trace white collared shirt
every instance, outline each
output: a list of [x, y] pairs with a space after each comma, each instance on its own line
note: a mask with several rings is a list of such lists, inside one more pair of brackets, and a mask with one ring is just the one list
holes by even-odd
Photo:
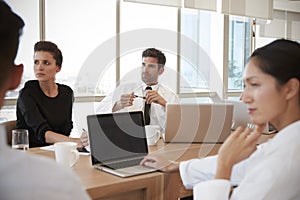
[[[104, 98], [96, 109], [96, 113], [107, 113], [112, 112], [112, 109], [116, 102], [119, 101], [122, 94], [131, 94], [132, 92], [136, 95], [141, 96], [146, 96], [146, 91], [145, 89], [147, 85], [142, 82], [137, 83], [124, 84], [115, 89], [114, 92], [108, 95]], [[165, 126], [165, 121], [166, 115], [164, 107], [156, 103], [152, 103], [150, 110], [150, 125], [158, 125], [161, 127], [161, 131], [164, 132]], [[170, 89], [162, 84], [158, 83], [159, 84], [151, 86], [153, 90], [157, 91], [168, 103], [179, 103], [177, 95]], [[132, 106], [126, 107], [117, 112], [132, 111], [144, 111], [145, 100], [141, 98], [135, 98]]]
[[234, 190], [230, 199], [237, 200], [251, 200], [268, 199], [272, 200], [295, 199], [300, 199], [300, 191], [299, 187], [300, 183], [300, 158], [299, 154], [300, 150], [300, 121], [297, 121], [281, 130], [273, 139], [259, 146], [259, 148], [247, 159], [234, 166], [230, 182], [226, 180], [220, 180], [213, 179], [216, 169], [216, 156], [182, 162], [180, 165], [180, 172], [184, 185], [188, 188], [196, 187], [197, 191], [198, 199], [205, 200], [207, 199], [212, 200], [216, 199], [220, 200], [224, 199], [228, 199], [230, 185], [238, 185], [238, 187]]

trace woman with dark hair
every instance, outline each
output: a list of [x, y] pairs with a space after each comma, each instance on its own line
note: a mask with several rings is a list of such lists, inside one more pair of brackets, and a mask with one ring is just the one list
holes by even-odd
[[[150, 155], [143, 160], [141, 164], [159, 169], [166, 172], [179, 170], [184, 186], [189, 189], [194, 189], [194, 195], [195, 199], [252, 199], [300, 199], [300, 176], [299, 172], [300, 166], [300, 159], [299, 155], [300, 147], [300, 91], [300, 43], [282, 39], [273, 42], [265, 46], [254, 51], [249, 60], [244, 71], [243, 79], [245, 84], [245, 89], [242, 96], [242, 100], [247, 104], [249, 114], [256, 127], [253, 129], [242, 127], [238, 127], [236, 131], [232, 133], [221, 147], [217, 156], [208, 157], [203, 159], [195, 159], [179, 163], [175, 163], [156, 155]], [[265, 124], [269, 122], [279, 131], [274, 138], [264, 144], [257, 146], [257, 141], [260, 136]], [[233, 190], [229, 198], [231, 186], [239, 186]]]
[[61, 51], [54, 43], [47, 41], [40, 41], [35, 44], [34, 49], [34, 72], [37, 79], [28, 81], [20, 92], [17, 104], [17, 127], [20, 128], [28, 129], [29, 133], [29, 143], [30, 147], [36, 147], [43, 146], [63, 141], [72, 141], [77, 143], [78, 148], [82, 148], [88, 144], [87, 134], [84, 131], [81, 138], [70, 138], [69, 136], [73, 127], [72, 116], [72, 109], [74, 98], [73, 92], [71, 88], [65, 85], [61, 84], [55, 82], [55, 75], [61, 70], [63, 58]]

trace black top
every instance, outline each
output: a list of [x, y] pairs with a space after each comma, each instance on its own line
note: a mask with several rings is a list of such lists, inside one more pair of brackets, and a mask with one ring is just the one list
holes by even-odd
[[17, 102], [17, 128], [21, 128], [28, 129], [29, 133], [29, 147], [36, 147], [48, 145], [45, 141], [45, 131], [51, 131], [62, 134], [69, 137], [71, 131], [73, 127], [72, 116], [72, 108], [74, 99], [74, 95], [72, 89], [66, 85], [58, 84], [58, 95], [53, 98], [46, 96], [41, 89], [37, 80], [31, 80], [26, 82], [24, 88], [20, 91], [19, 96]]

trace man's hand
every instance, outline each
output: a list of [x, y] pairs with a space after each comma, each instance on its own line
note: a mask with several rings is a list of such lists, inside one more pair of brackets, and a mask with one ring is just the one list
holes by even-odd
[[135, 93], [130, 93], [132, 94], [122, 94], [119, 101], [116, 102], [112, 110], [114, 112], [124, 108], [125, 107], [131, 106], [133, 105], [134, 97], [135, 99], [134, 94]]
[[154, 90], [148, 90], [146, 94], [146, 101], [148, 104], [155, 103], [159, 104], [164, 107], [166, 106], [167, 101], [161, 96], [160, 96], [158, 92]]

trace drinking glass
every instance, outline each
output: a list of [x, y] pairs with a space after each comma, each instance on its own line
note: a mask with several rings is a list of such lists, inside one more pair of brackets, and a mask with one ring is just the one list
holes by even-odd
[[20, 150], [28, 150], [29, 146], [28, 130], [24, 129], [16, 129], [12, 130], [12, 148]]

